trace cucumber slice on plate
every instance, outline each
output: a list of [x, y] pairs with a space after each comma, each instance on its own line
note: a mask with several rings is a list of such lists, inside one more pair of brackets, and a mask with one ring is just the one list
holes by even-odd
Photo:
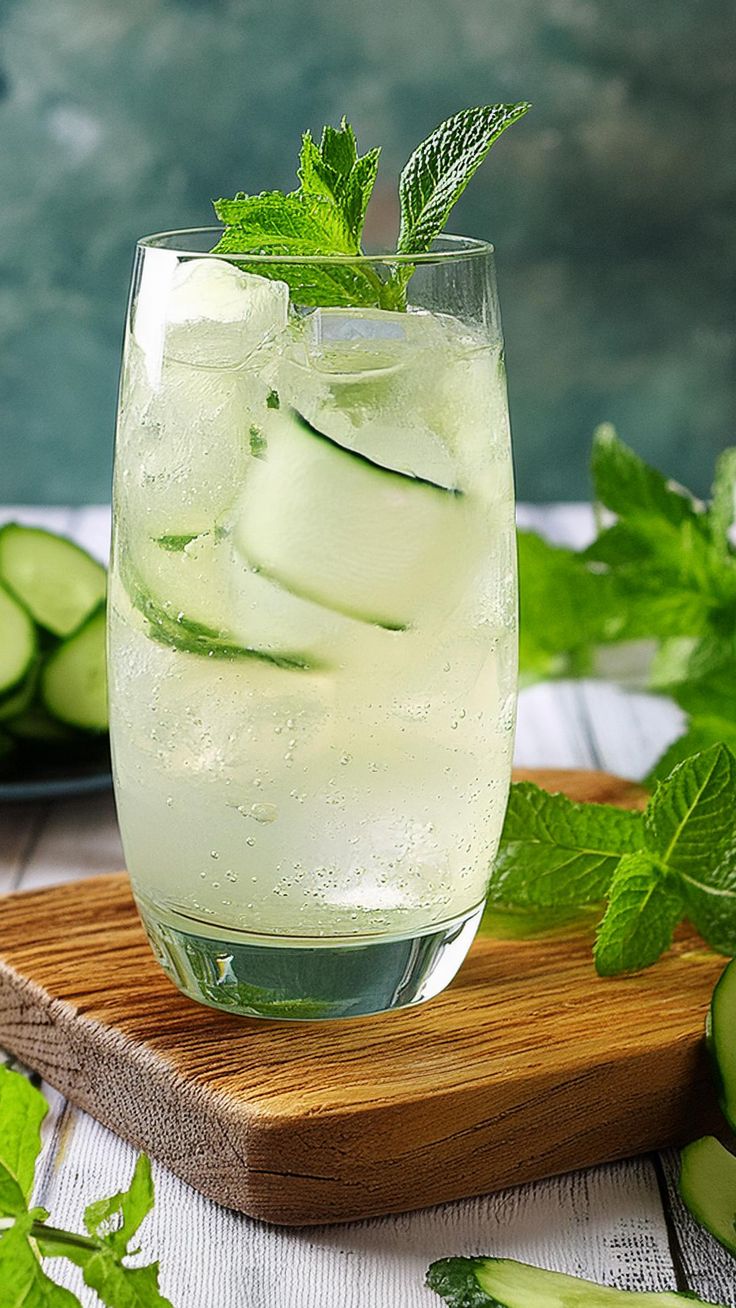
[[264, 427], [266, 449], [249, 467], [234, 526], [234, 544], [248, 565], [294, 594], [364, 622], [398, 631], [413, 626], [428, 607], [454, 608], [454, 587], [464, 574], [463, 561], [467, 551], [468, 506], [461, 491], [392, 470], [324, 435], [293, 408], [271, 412]]
[[105, 731], [108, 725], [107, 702], [105, 632], [105, 602], [98, 605], [75, 632], [64, 641], [48, 658], [42, 670], [40, 687], [42, 704], [51, 716], [64, 724], [93, 732]]
[[4, 695], [16, 690], [28, 674], [35, 660], [37, 648], [37, 640], [34, 624], [27, 610], [7, 588], [0, 583], [0, 630], [2, 637], [0, 644], [0, 694]]
[[24, 678], [12, 691], [0, 697], [0, 724], [26, 712], [33, 700], [37, 686], [39, 661], [35, 658]]
[[736, 959], [727, 965], [715, 987], [712, 997], [708, 1018], [707, 1031], [708, 1044], [713, 1062], [721, 1108], [732, 1130], [736, 1131]]
[[732, 1254], [736, 1256], [736, 1157], [714, 1137], [706, 1136], [685, 1147], [680, 1155], [679, 1191], [685, 1205], [696, 1220], [707, 1230]]
[[[626, 1291], [596, 1284], [587, 1280], [564, 1274], [548, 1271], [509, 1259], [476, 1257], [472, 1258], [449, 1258], [433, 1263], [428, 1270], [427, 1281], [428, 1287], [445, 1299], [450, 1308], [605, 1308], [637, 1303], [657, 1308], [684, 1308], [684, 1304], [702, 1305], [706, 1302], [688, 1293]], [[725, 1308], [725, 1305], [711, 1305], [710, 1308]]]
[[106, 570], [84, 550], [69, 540], [42, 529], [11, 523], [0, 529], [0, 576], [12, 592], [20, 599], [37, 623], [57, 636], [64, 638], [72, 633], [106, 594]]

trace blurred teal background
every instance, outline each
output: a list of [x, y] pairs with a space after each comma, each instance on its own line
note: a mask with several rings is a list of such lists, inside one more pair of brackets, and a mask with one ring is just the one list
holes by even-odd
[[591, 430], [600, 419], [614, 420], [623, 436], [670, 473], [704, 493], [716, 452], [735, 439], [734, 362], [736, 116], [735, 112], [733, 0], [372, 0], [0, 0], [0, 501], [73, 502], [108, 499], [120, 335], [134, 238], [143, 233], [210, 221], [210, 196], [291, 185], [301, 130], [349, 115], [363, 147], [384, 145], [372, 236], [386, 240], [394, 233], [396, 176], [412, 148], [444, 117], [469, 104], [529, 98], [534, 111], [500, 141], [453, 216], [451, 228], [495, 241], [507, 343], [519, 495], [533, 500], [588, 497], [587, 454]]

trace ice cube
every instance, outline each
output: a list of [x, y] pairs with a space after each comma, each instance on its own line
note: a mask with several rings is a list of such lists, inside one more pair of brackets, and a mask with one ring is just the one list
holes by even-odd
[[359, 312], [353, 309], [334, 308], [330, 309], [317, 308], [307, 321], [308, 337], [316, 346], [331, 341], [380, 340], [406, 340], [406, 315], [374, 309]]
[[172, 279], [166, 306], [166, 336], [165, 353], [167, 358], [205, 368], [236, 368], [246, 362], [259, 348], [276, 338], [288, 324], [289, 290], [286, 283], [243, 271], [226, 261], [214, 258], [202, 258], [180, 263]]

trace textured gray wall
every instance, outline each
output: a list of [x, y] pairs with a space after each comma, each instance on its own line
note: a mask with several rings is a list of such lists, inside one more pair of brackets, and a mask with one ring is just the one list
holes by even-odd
[[0, 500], [77, 501], [107, 498], [120, 333], [133, 241], [141, 233], [210, 221], [210, 196], [291, 184], [300, 131], [349, 114], [363, 147], [384, 145], [374, 234], [383, 238], [393, 230], [395, 177], [412, 147], [443, 117], [468, 104], [529, 97], [534, 111], [502, 140], [457, 210], [452, 227], [496, 242], [507, 339], [519, 491], [525, 498], [585, 497], [587, 444], [594, 423], [611, 418], [641, 451], [703, 492], [716, 451], [735, 439], [734, 376], [736, 249], [734, 241], [734, 12], [732, 0], [371, 0], [6, 0], [0, 4]]

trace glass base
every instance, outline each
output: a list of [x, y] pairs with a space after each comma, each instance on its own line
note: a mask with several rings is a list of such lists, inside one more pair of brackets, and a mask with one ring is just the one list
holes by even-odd
[[174, 926], [175, 916], [167, 911], [165, 923], [157, 917], [149, 904], [137, 904], [154, 953], [167, 975], [184, 994], [202, 1004], [239, 1015], [274, 1019], [311, 1021], [367, 1015], [418, 1004], [440, 993], [455, 976], [474, 938], [484, 907], [483, 903], [462, 917], [437, 925], [415, 936], [318, 943], [297, 939], [265, 944], [264, 938], [237, 932], [237, 940], [200, 934], [196, 927], [207, 928], [183, 917]]

